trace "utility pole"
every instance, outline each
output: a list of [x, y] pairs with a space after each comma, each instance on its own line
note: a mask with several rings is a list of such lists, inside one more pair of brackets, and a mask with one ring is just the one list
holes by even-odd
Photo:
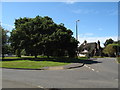
[[76, 20], [76, 40], [78, 40], [78, 27], [77, 22], [81, 21], [80, 20]]
[[[76, 20], [76, 40], [78, 40], [78, 25], [77, 25], [80, 20]], [[77, 58], [78, 56], [78, 46], [76, 51], [77, 53]]]

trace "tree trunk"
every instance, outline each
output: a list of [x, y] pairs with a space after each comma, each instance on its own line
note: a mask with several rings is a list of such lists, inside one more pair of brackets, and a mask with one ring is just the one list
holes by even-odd
[[5, 55], [4, 48], [2, 45], [2, 51], [1, 55], [2, 53], [2, 58], [6, 57], [5, 56], [4, 53]]
[[35, 58], [37, 58], [37, 54], [35, 54]]
[[110, 53], [109, 55], [108, 53], [108, 57], [111, 57]]
[[47, 58], [49, 58], [49, 55], [47, 55]]
[[21, 57], [21, 53], [20, 49], [17, 49], [16, 51], [16, 55], [17, 57]]
[[18, 56], [19, 57], [21, 57], [20, 53]]
[[3, 59], [5, 57], [3, 53], [2, 56]]

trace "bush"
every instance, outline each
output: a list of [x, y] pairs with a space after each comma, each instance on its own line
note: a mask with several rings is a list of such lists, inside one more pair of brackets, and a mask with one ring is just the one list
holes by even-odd
[[21, 57], [21, 50], [19, 49], [18, 48], [15, 52], [15, 53], [17, 57]]
[[93, 58], [103, 58], [105, 57], [99, 56], [93, 56]]
[[111, 57], [116, 56], [116, 50], [115, 45], [111, 44], [108, 45], [104, 48], [103, 53], [108, 55], [109, 57], [113, 56]]
[[22, 49], [21, 54], [22, 55], [26, 55], [26, 53], [25, 49]]
[[120, 57], [117, 57], [118, 63], [120, 63]]

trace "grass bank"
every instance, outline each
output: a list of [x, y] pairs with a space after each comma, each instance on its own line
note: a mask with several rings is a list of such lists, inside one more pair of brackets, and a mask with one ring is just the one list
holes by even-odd
[[11, 68], [22, 68], [35, 69], [39, 69], [43, 67], [57, 66], [60, 66], [70, 64], [68, 63], [57, 62], [49, 61], [37, 61], [23, 60], [19, 60], [17, 61], [4, 61], [0, 62], [2, 63], [2, 66], [0, 67]]
[[117, 57], [118, 63], [120, 63], [120, 57]]
[[39, 56], [36, 60], [34, 57], [30, 56], [26, 57], [20, 57], [22, 58], [18, 57], [5, 57], [0, 63], [1, 64], [2, 64], [0, 67], [9, 68], [20, 68], [35, 69], [39, 69], [43, 67], [58, 66], [68, 65], [68, 64], [81, 61], [81, 60], [85, 60], [88, 58], [77, 58], [79, 59], [71, 58], [50, 58], [48, 59], [47, 57], [43, 57]]

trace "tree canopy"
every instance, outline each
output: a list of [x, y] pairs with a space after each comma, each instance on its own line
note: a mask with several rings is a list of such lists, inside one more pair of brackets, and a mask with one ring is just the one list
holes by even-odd
[[117, 56], [118, 53], [120, 49], [120, 45], [118, 43], [116, 44], [110, 44], [105, 47], [103, 51], [103, 53], [108, 55], [109, 56]]
[[9, 47], [8, 43], [9, 37], [7, 34], [9, 31], [4, 29], [1, 25], [0, 28], [0, 29], [2, 32], [1, 36], [2, 34], [1, 38], [2, 36], [2, 56], [4, 59], [4, 54], [10, 53], [9, 52]]
[[47, 16], [43, 17], [39, 16], [34, 17], [36, 18], [26, 18], [28, 17], [20, 18], [15, 20], [15, 28], [16, 29], [12, 30], [10, 39], [11, 43], [12, 46], [17, 53], [18, 56], [20, 56], [20, 53], [23, 48], [25, 50], [27, 55], [35, 55], [33, 56], [37, 57], [37, 55], [41, 55], [41, 54], [49, 56], [66, 56], [73, 57], [77, 54], [76, 53], [77, 46], [79, 42], [72, 36], [73, 34], [73, 32], [69, 29], [66, 28], [63, 23], [59, 24], [56, 24], [51, 18]]
[[111, 39], [107, 39], [104, 44], [105, 48], [108, 44], [111, 44], [115, 41], [113, 40], [110, 38]]

